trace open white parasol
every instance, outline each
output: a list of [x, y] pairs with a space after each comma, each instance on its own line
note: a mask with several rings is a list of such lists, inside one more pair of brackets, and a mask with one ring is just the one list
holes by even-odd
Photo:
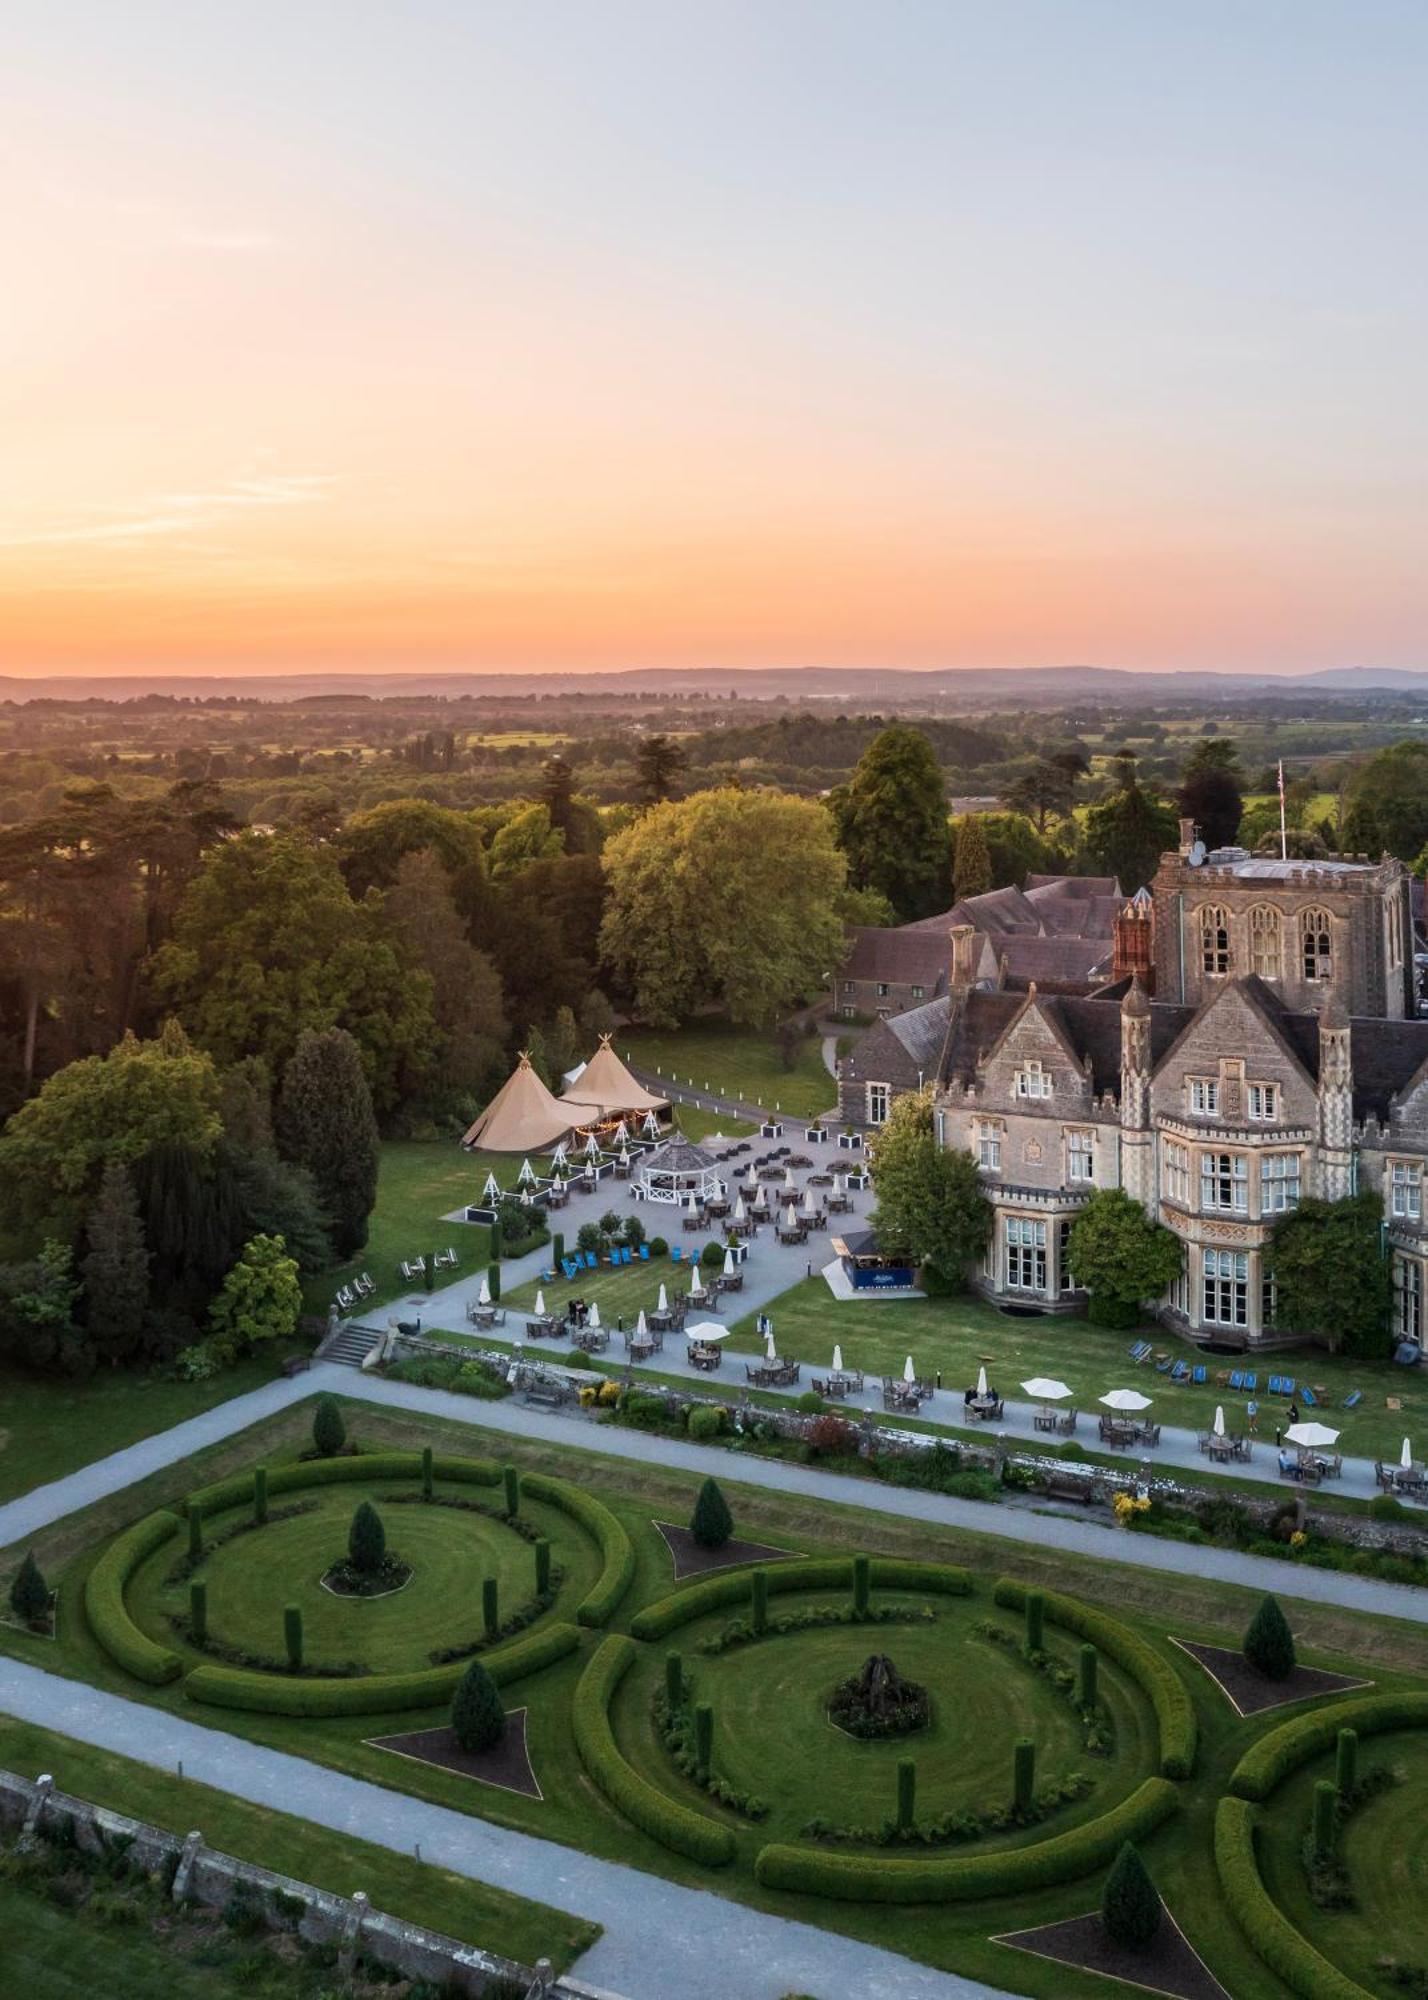
[[917, 1380], [913, 1357], [909, 1354], [906, 1358], [903, 1371], [903, 1380], [910, 1384]]
[[985, 1365], [979, 1367], [975, 1393], [979, 1397], [985, 1398], [990, 1393]]
[[1121, 1411], [1138, 1411], [1149, 1407], [1152, 1399], [1133, 1389], [1117, 1389], [1106, 1393], [1099, 1399], [1102, 1404], [1111, 1409]]
[[1059, 1400], [1069, 1396], [1072, 1392], [1069, 1386], [1057, 1379], [1036, 1377], [1023, 1382], [1020, 1386], [1027, 1395], [1039, 1401], [1048, 1402]]
[[489, 1306], [491, 1302], [491, 1296], [488, 1277], [483, 1275], [478, 1294], [477, 1302], [479, 1306]]
[[692, 1342], [702, 1345], [712, 1345], [729, 1337], [731, 1329], [713, 1321], [700, 1321], [686, 1328], [686, 1336]]
[[832, 1367], [834, 1373], [840, 1375], [843, 1371], [843, 1365], [841, 1349], [841, 1345], [835, 1345], [833, 1352]]
[[1297, 1423], [1288, 1427], [1283, 1435], [1287, 1441], [1306, 1448], [1326, 1447], [1335, 1443], [1340, 1435], [1340, 1431], [1311, 1420]]
[[1411, 1471], [1413, 1464], [1411, 1441], [1406, 1435], [1403, 1440], [1399, 1464], [1402, 1469]]

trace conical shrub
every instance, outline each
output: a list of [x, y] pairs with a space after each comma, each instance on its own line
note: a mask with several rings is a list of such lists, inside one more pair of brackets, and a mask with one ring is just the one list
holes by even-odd
[[1263, 1598], [1246, 1632], [1242, 1650], [1246, 1662], [1267, 1679], [1281, 1681], [1287, 1679], [1296, 1665], [1295, 1647], [1292, 1633], [1276, 1598], [1268, 1595]]
[[723, 1547], [730, 1539], [733, 1529], [733, 1519], [727, 1503], [716, 1481], [708, 1477], [703, 1483], [697, 1497], [691, 1520], [691, 1532], [695, 1540], [701, 1547], [712, 1549]]
[[37, 1623], [46, 1618], [49, 1610], [50, 1590], [31, 1551], [25, 1557], [10, 1586], [9, 1597], [10, 1608], [17, 1618], [27, 1624]]
[[1136, 1847], [1128, 1842], [1122, 1846], [1106, 1880], [1102, 1900], [1102, 1918], [1105, 1929], [1114, 1942], [1131, 1949], [1144, 1949], [1152, 1942], [1160, 1925], [1163, 1908], [1160, 1897]]
[[322, 1456], [329, 1457], [341, 1452], [346, 1440], [345, 1425], [336, 1400], [330, 1395], [324, 1395], [319, 1400], [314, 1413], [312, 1432], [314, 1449]]
[[471, 1661], [458, 1684], [452, 1701], [451, 1725], [462, 1750], [475, 1753], [493, 1747], [503, 1737], [506, 1717], [499, 1692], [487, 1669], [478, 1661]]
[[370, 1502], [363, 1501], [354, 1513], [349, 1532], [348, 1554], [352, 1567], [362, 1576], [375, 1576], [381, 1572], [386, 1553], [385, 1531], [380, 1516]]

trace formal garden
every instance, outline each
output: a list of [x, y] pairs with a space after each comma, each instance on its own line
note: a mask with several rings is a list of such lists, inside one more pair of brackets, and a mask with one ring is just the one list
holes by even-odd
[[466, 1424], [311, 1400], [44, 1531], [33, 1550], [47, 1587], [59, 1586], [55, 1637], [0, 1625], [0, 1647], [60, 1671], [437, 1802], [1035, 1994], [1092, 1994], [1106, 1970], [1185, 1995], [1271, 2000], [1287, 1991], [1339, 2000], [1419, 1992], [1427, 1684], [1416, 1630], [1296, 1604], [1293, 1633], [1252, 1595], [1188, 1577], [1152, 1577], [928, 1525], [493, 1435]]

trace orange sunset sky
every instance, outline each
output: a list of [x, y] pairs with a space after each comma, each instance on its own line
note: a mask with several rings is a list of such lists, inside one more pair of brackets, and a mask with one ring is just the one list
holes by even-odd
[[1428, 667], [1425, 158], [1428, 10], [1385, 4], [911, 4], [567, 4], [54, 5], [10, 17], [0, 85], [0, 672], [319, 668], [1052, 664], [1297, 670], [1354, 663]]

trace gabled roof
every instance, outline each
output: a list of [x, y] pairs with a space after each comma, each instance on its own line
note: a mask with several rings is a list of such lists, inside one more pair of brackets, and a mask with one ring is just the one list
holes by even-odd
[[838, 979], [921, 985], [931, 994], [947, 981], [951, 948], [946, 933], [923, 927], [857, 927], [850, 928], [850, 950], [838, 974]]
[[1040, 991], [1083, 993], [1100, 979], [1109, 976], [1113, 953], [1111, 938], [1051, 937], [1030, 937], [1017, 934], [989, 941], [998, 962], [1005, 960], [1008, 987], [1024, 987], [1034, 982]]
[[611, 1037], [607, 1034], [601, 1036], [598, 1049], [574, 1082], [561, 1095], [561, 1102], [578, 1103], [588, 1114], [576, 1122], [589, 1123], [588, 1110], [593, 1106], [597, 1115], [605, 1117], [668, 1110], [668, 1100], [651, 1094], [640, 1085], [610, 1046]]
[[532, 1067], [528, 1055], [522, 1052], [516, 1069], [465, 1133], [462, 1145], [487, 1151], [532, 1154], [546, 1150], [570, 1136], [576, 1125], [588, 1123], [599, 1115], [593, 1106], [554, 1097]]

